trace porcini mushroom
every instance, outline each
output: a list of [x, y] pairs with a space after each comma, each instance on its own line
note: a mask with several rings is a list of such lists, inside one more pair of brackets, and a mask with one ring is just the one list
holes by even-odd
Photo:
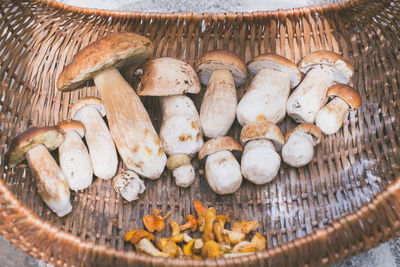
[[254, 77], [245, 94], [240, 101], [237, 107], [237, 114], [238, 122], [243, 126], [249, 123], [263, 120], [267, 120], [276, 124], [282, 121], [286, 114], [286, 103], [290, 93], [290, 89], [295, 87], [301, 82], [301, 74], [297, 66], [291, 61], [281, 56], [273, 54], [263, 54], [250, 61], [247, 65], [250, 74]]
[[350, 109], [357, 109], [361, 105], [362, 101], [360, 96], [358, 92], [351, 87], [347, 85], [341, 84], [336, 84], [328, 90], [327, 95], [333, 99], [318, 111], [315, 122], [322, 132], [328, 135], [336, 133], [342, 126], [344, 121], [347, 114]]
[[231, 194], [235, 192], [239, 189], [242, 182], [242, 177], [239, 163], [231, 152], [232, 150], [241, 151], [242, 149], [241, 145], [236, 140], [229, 136], [224, 136], [211, 139], [204, 144], [199, 152], [199, 158], [201, 161], [204, 157], [208, 156], [206, 160], [205, 169], [206, 178], [211, 189], [218, 194]]
[[[163, 118], [160, 131], [161, 142], [166, 153], [170, 156], [175, 158], [169, 160], [166, 166], [180, 165], [172, 169], [177, 185], [183, 187], [188, 187], [194, 182], [195, 172], [189, 158], [195, 155], [200, 149], [203, 144], [202, 130], [198, 113], [192, 100], [183, 94], [187, 93], [198, 94], [201, 88], [195, 71], [190, 65], [183, 61], [172, 58], [157, 58], [145, 62], [142, 67], [142, 79], [137, 89], [137, 93], [142, 96], [160, 96], [160, 100]], [[177, 154], [186, 154], [188, 157], [184, 160], [184, 155], [173, 156]], [[183, 166], [176, 163], [180, 160], [184, 161]]]
[[92, 165], [88, 151], [82, 139], [85, 134], [85, 128], [83, 124], [78, 121], [72, 120], [66, 120], [61, 122], [57, 126], [57, 130], [64, 134], [64, 142], [58, 147], [59, 157], [59, 163], [67, 181], [70, 189], [75, 191], [84, 189], [91, 185], [93, 176], [93, 172]]
[[316, 145], [319, 144], [322, 138], [322, 134], [319, 128], [313, 124], [309, 123], [303, 123], [292, 129], [285, 135], [286, 142], [282, 150], [282, 157], [284, 162], [289, 165], [293, 167], [301, 167], [306, 165], [311, 162], [314, 153], [312, 148]]
[[118, 158], [113, 139], [107, 126], [103, 118], [105, 115], [105, 111], [102, 102], [99, 98], [91, 97], [86, 97], [78, 100], [73, 106], [71, 110], [71, 115], [72, 119], [82, 122], [86, 130], [86, 135], [85, 137], [89, 152], [94, 174], [101, 179], [109, 179], [113, 177], [117, 171], [118, 165]]
[[280, 128], [273, 123], [266, 120], [249, 123], [249, 124], [242, 128], [240, 139], [243, 145], [245, 144], [241, 162], [241, 170], [244, 177], [248, 180], [256, 184], [264, 184], [270, 182], [276, 177], [280, 167], [281, 159], [276, 150], [280, 151], [284, 144], [285, 140]]
[[183, 187], [185, 188], [190, 186], [195, 180], [195, 171], [193, 166], [191, 163], [189, 156], [186, 154], [181, 153], [177, 153], [170, 156], [167, 161], [167, 166], [172, 172], [173, 177], [175, 178], [175, 182], [178, 186]]
[[13, 139], [5, 157], [6, 163], [11, 168], [15, 166], [26, 158], [27, 161], [37, 185], [38, 192], [48, 207], [60, 217], [62, 217], [71, 212], [72, 208], [70, 201], [70, 193], [67, 181], [62, 171], [49, 152], [49, 150], [54, 150], [64, 141], [64, 136], [53, 127], [32, 127], [20, 135]]
[[322, 50], [322, 51], [313, 52], [301, 60], [298, 65], [301, 71], [306, 74], [305, 78], [290, 96], [286, 106], [288, 115], [301, 124], [304, 122], [313, 123], [316, 115], [319, 110], [328, 100], [327, 91], [334, 83], [340, 83], [347, 84], [351, 82], [354, 70], [350, 63], [342, 57], [334, 52]]
[[239, 87], [245, 82], [247, 75], [247, 70], [243, 61], [235, 54], [226, 50], [215, 50], [206, 53], [198, 60], [195, 67], [201, 83], [207, 87], [200, 110], [200, 118], [203, 129], [204, 135], [210, 138], [226, 135], [233, 124], [236, 115], [237, 95], [235, 86]]
[[140, 195], [144, 192], [146, 188], [143, 181], [139, 177], [134, 171], [125, 169], [117, 173], [117, 174], [113, 179], [112, 183], [114, 190], [118, 193], [120, 193], [123, 198], [129, 202], [131, 202], [138, 199]]
[[161, 147], [160, 141], [147, 112], [139, 98], [131, 87], [125, 80], [117, 68], [128, 64], [133, 67], [137, 67], [153, 54], [154, 48], [151, 42], [146, 38], [138, 34], [125, 32], [110, 34], [82, 49], [75, 55], [72, 61], [64, 69], [58, 78], [57, 84], [58, 90], [69, 90], [74, 89], [89, 79], [93, 79], [107, 112], [107, 117], [111, 134], [114, 140], [119, 153], [126, 167], [145, 177], [153, 179], [159, 178], [163, 171], [167, 160], [166, 156]]

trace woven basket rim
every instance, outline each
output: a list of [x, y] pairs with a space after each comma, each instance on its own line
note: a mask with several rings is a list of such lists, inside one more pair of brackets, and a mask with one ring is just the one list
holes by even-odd
[[[287, 243], [252, 255], [229, 259], [221, 258], [214, 260], [204, 260], [200, 262], [207, 264], [228, 265], [248, 263], [262, 259], [266, 260], [270, 257], [278, 254], [282, 257], [290, 252], [296, 253], [296, 244], [308, 245], [311, 248], [316, 248], [316, 243], [322, 246], [321, 251], [318, 256], [324, 255], [328, 257], [328, 249], [324, 243], [330, 235], [334, 235], [332, 230], [337, 230], [335, 223], [348, 224], [349, 230], [353, 227], [359, 226], [358, 217], [366, 210], [370, 212], [370, 205], [374, 205], [375, 208], [382, 203], [387, 203], [398, 197], [400, 193], [400, 176], [390, 185], [377, 195], [368, 203], [362, 206], [354, 212], [343, 216], [326, 227], [315, 230], [310, 234]], [[195, 260], [171, 259], [156, 258], [139, 254], [133, 251], [126, 252], [84, 240], [79, 237], [67, 232], [63, 231], [47, 222], [43, 221], [20, 201], [16, 197], [9, 189], [2, 179], [0, 179], [0, 194], [5, 198], [6, 202], [13, 206], [15, 210], [10, 212], [14, 217], [27, 219], [26, 224], [31, 225], [48, 233], [53, 233], [56, 239], [62, 239], [69, 245], [78, 247], [77, 250], [82, 251], [90, 250], [94, 257], [101, 255], [112, 255], [117, 258], [134, 259], [144, 263], [158, 263], [182, 265], [190, 264], [197, 265]], [[117, 17], [131, 17], [140, 15], [148, 17], [168, 15], [185, 16], [198, 16], [207, 17], [212, 15], [212, 13], [194, 13], [190, 12], [182, 13], [139, 12], [129, 11], [120, 11], [106, 10], [91, 8], [83, 8], [71, 6], [50, 0], [31, 0], [35, 2], [48, 5], [58, 9], [82, 13], [88, 15], [95, 15]], [[351, 1], [290, 9], [269, 11], [243, 12], [231, 13], [236, 15], [240, 14], [280, 16], [279, 15], [298, 11], [307, 12], [315, 12], [321, 8], [325, 11], [332, 11], [340, 9], [347, 8], [362, 4], [376, 2], [373, 0], [351, 0]], [[400, 225], [393, 224], [397, 234], [400, 229]], [[7, 233], [7, 229], [1, 228], [0, 224], [0, 232]], [[28, 248], [21, 248], [26, 252], [32, 255]], [[349, 256], [353, 251], [349, 250], [346, 255]], [[326, 258], [327, 263], [331, 259]], [[229, 14], [227, 13], [216, 13], [219, 14]]]
[[225, 15], [230, 14], [234, 15], [243, 14], [255, 15], [266, 14], [273, 16], [278, 16], [283, 13], [295, 13], [301, 10], [317, 10], [322, 8], [327, 12], [364, 4], [369, 2], [373, 2], [376, 0], [351, 0], [335, 3], [331, 3], [316, 5], [312, 5], [295, 8], [282, 9], [261, 11], [245, 12], [173, 12], [153, 12], [131, 11], [110, 10], [106, 9], [91, 8], [79, 7], [61, 3], [53, 0], [32, 0], [35, 2], [39, 2], [58, 9], [85, 14], [86, 15], [94, 15], [116, 17], [130, 17], [139, 15], [148, 16], [157, 16], [173, 15], [186, 17], [187, 16], [202, 16], [207, 17], [213, 15]]

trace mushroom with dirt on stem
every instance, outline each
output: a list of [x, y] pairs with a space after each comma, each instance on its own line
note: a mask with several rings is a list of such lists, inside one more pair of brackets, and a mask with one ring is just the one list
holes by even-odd
[[315, 122], [322, 132], [328, 135], [336, 133], [342, 126], [346, 116], [350, 110], [354, 110], [360, 107], [362, 100], [358, 92], [351, 87], [347, 85], [343, 84], [336, 84], [328, 90], [327, 95], [333, 99], [318, 111]]
[[282, 157], [284, 162], [290, 166], [295, 167], [301, 167], [306, 165], [311, 162], [313, 157], [314, 151], [313, 147], [321, 142], [322, 136], [321, 130], [313, 124], [309, 123], [303, 123], [292, 129], [285, 135], [286, 142], [282, 150]]
[[349, 84], [352, 80], [354, 70], [350, 63], [341, 56], [331, 51], [321, 50], [312, 53], [303, 58], [298, 64], [301, 71], [306, 74], [305, 78], [290, 96], [286, 104], [287, 114], [297, 122], [302, 123], [313, 123], [318, 110], [328, 101], [327, 92], [330, 87], [336, 83]]
[[273, 123], [266, 120], [249, 123], [243, 127], [240, 136], [241, 143], [245, 145], [244, 148], [241, 161], [241, 170], [244, 177], [248, 180], [256, 184], [264, 184], [270, 182], [277, 176], [281, 162], [281, 159], [277, 151], [281, 151], [285, 141], [284, 137], [279, 127]]
[[239, 189], [242, 182], [242, 176], [239, 163], [231, 151], [242, 151], [242, 147], [236, 140], [229, 136], [222, 136], [224, 137], [219, 137], [208, 140], [202, 147], [199, 153], [199, 159], [201, 160], [208, 155], [205, 165], [205, 172], [206, 178], [211, 189], [218, 194], [231, 194], [235, 192]]
[[[165, 152], [171, 157], [175, 157], [167, 162], [167, 166], [176, 165], [176, 167], [171, 169], [177, 185], [183, 187], [189, 187], [194, 181], [195, 175], [195, 171], [193, 167], [187, 159], [194, 156], [200, 149], [203, 144], [203, 138], [199, 115], [193, 102], [185, 93], [196, 94], [200, 92], [201, 88], [198, 78], [194, 69], [187, 63], [181, 60], [166, 57], [149, 60], [141, 66], [142, 72], [142, 78], [137, 90], [138, 95], [143, 96], [159, 96], [162, 110], [162, 122], [160, 130], [160, 139]], [[183, 164], [177, 164], [181, 159]], [[187, 154], [186, 158], [181, 154]]]
[[49, 152], [60, 146], [64, 139], [63, 134], [57, 131], [56, 127], [43, 126], [45, 127], [32, 127], [13, 139], [5, 156], [5, 163], [11, 168], [17, 165], [26, 158], [36, 183], [39, 194], [48, 207], [60, 217], [62, 217], [71, 212], [72, 208], [70, 200], [70, 192], [66, 178], [61, 169]]
[[207, 87], [200, 110], [200, 118], [203, 129], [204, 135], [210, 138], [213, 138], [226, 135], [234, 122], [236, 116], [237, 96], [236, 87], [240, 86], [246, 81], [247, 75], [247, 71], [246, 66], [242, 60], [234, 53], [226, 50], [213, 50], [203, 55], [196, 63], [195, 68], [199, 76], [200, 82]]
[[99, 178], [108, 180], [114, 176], [118, 168], [118, 158], [115, 146], [110, 132], [103, 118], [106, 114], [102, 101], [98, 98], [92, 97], [86, 97], [78, 100], [73, 106], [71, 110], [71, 115], [72, 119], [79, 121], [85, 126], [86, 131], [86, 135], [85, 137], [89, 152], [94, 174]]
[[118, 193], [120, 193], [123, 198], [129, 202], [131, 202], [138, 199], [140, 195], [144, 192], [146, 188], [143, 181], [140, 178], [135, 172], [131, 170], [123, 169], [117, 173], [117, 175], [113, 178], [112, 185], [114, 190]]
[[146, 37], [133, 33], [113, 33], [100, 39], [80, 50], [74, 57], [72, 61], [66, 66], [58, 77], [57, 86], [58, 90], [71, 90], [76, 88], [92, 78], [96, 86], [105, 108], [110, 131], [122, 160], [126, 167], [147, 178], [156, 179], [160, 177], [165, 167], [167, 159], [158, 136], [147, 112], [140, 99], [121, 74], [118, 69], [129, 64], [133, 69], [152, 56], [154, 49], [153, 44]]
[[64, 140], [58, 149], [60, 167], [62, 170], [68, 183], [70, 189], [75, 191], [82, 190], [91, 185], [93, 177], [93, 170], [91, 161], [88, 150], [82, 140], [85, 134], [85, 127], [81, 122], [73, 120], [64, 120], [57, 125], [56, 129], [64, 135]]
[[246, 91], [245, 95], [241, 99], [237, 107], [237, 119], [241, 126], [258, 121], [267, 120], [277, 124], [283, 120], [286, 114], [286, 103], [290, 93], [290, 89], [295, 87], [301, 82], [301, 74], [296, 64], [284, 57], [274, 54], [267, 54], [261, 55], [250, 61], [247, 65], [249, 73], [254, 77]]

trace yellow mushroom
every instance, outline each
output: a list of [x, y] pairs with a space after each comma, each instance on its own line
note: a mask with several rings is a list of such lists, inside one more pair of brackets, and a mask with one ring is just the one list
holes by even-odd
[[266, 249], [266, 238], [263, 236], [258, 232], [256, 232], [256, 233], [251, 240], [251, 243], [256, 247], [257, 251], [262, 251]]
[[241, 253], [256, 252], [257, 250], [254, 244], [248, 241], [243, 241], [234, 246], [231, 252], [232, 254], [237, 253]]
[[223, 229], [223, 233], [228, 235], [228, 237], [230, 244], [231, 245], [233, 246], [239, 243], [244, 240], [246, 235], [244, 233], [240, 233], [232, 231], [225, 229]]
[[169, 256], [169, 257], [173, 258], [176, 257], [177, 253], [178, 245], [177, 247], [176, 243], [166, 238], [161, 238], [157, 243], [158, 248], [164, 253], [168, 254]]
[[135, 244], [137, 243], [142, 239], [144, 238], [154, 241], [155, 239], [154, 235], [146, 231], [141, 229], [136, 229], [138, 230], [131, 231], [126, 233], [125, 236], [125, 241], [128, 242], [132, 242], [130, 243]]
[[204, 244], [202, 240], [203, 239], [195, 239], [195, 241], [192, 248], [193, 253], [198, 254], [200, 254], [202, 250]]
[[184, 255], [190, 256], [194, 255], [193, 254], [192, 248], [194, 243], [195, 243], [196, 239], [193, 239], [190, 241], [184, 246], [183, 251]]
[[220, 257], [223, 253], [221, 249], [221, 246], [213, 240], [209, 240], [204, 243], [201, 253], [202, 258], [216, 258]]
[[259, 227], [259, 223], [255, 221], [243, 221], [241, 222], [237, 222], [233, 224], [232, 231], [242, 233], [247, 234], [252, 231], [257, 229]]
[[216, 213], [215, 208], [212, 207], [208, 209], [207, 210], [205, 214], [204, 227], [204, 232], [202, 238], [203, 242], [205, 242], [210, 240], [214, 240], [213, 225], [214, 221], [216, 217]]
[[197, 219], [199, 226], [199, 231], [202, 232], [204, 231], [205, 216], [206, 210], [205, 208], [200, 201], [195, 200], [194, 203], [194, 208], [197, 214], [198, 219]]
[[146, 215], [143, 217], [143, 221], [145, 226], [148, 230], [150, 232], [154, 232], [155, 230], [159, 232], [160, 232], [164, 229], [165, 225], [165, 222], [164, 222], [171, 212], [169, 212], [163, 217], [157, 215], [162, 211], [158, 209], [155, 209], [152, 215]]
[[197, 230], [198, 226], [198, 222], [195, 218], [194, 216], [189, 214], [189, 215], [186, 216], [187, 220], [188, 218], [188, 222], [180, 226], [180, 230], [183, 231], [190, 228], [192, 232], [195, 232]]
[[222, 228], [224, 228], [225, 224], [226, 223], [230, 223], [230, 219], [226, 216], [224, 215], [217, 215], [216, 218], [220, 223]]

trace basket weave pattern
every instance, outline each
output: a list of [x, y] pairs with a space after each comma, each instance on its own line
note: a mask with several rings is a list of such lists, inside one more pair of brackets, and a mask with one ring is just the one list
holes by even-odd
[[[394, 179], [400, 175], [399, 130], [400, 60], [400, 0], [359, 0], [328, 5], [273, 12], [199, 14], [185, 13], [143, 13], [94, 10], [70, 7], [51, 1], [0, 1], [0, 123], [1, 137], [0, 232], [15, 245], [35, 257], [55, 265], [82, 266], [124, 266], [134, 263], [158, 266], [171, 265], [244, 265], [259, 266], [328, 265], [369, 249], [400, 233], [400, 179]], [[110, 32], [134, 32], [147, 36], [155, 45], [155, 57], [173, 57], [182, 59], [192, 64], [207, 51], [218, 48], [231, 50], [239, 55], [245, 62], [262, 53], [269, 52], [280, 54], [296, 62], [310, 52], [325, 49], [340, 53], [353, 65], [356, 71], [352, 84], [360, 92], [364, 104], [349, 116], [339, 133], [325, 138], [316, 148], [314, 160], [309, 166], [298, 169], [282, 166], [278, 176], [272, 183], [259, 187], [244, 181], [240, 191], [231, 196], [217, 196], [209, 188], [203, 175], [198, 176], [194, 185], [187, 189], [178, 188], [167, 170], [159, 180], [146, 182], [147, 189], [140, 199], [132, 204], [126, 202], [112, 190], [111, 182], [98, 179], [86, 190], [71, 194], [73, 212], [64, 218], [58, 218], [45, 206], [36, 191], [36, 186], [25, 162], [13, 169], [4, 167], [4, 155], [12, 138], [32, 125], [53, 125], [68, 117], [71, 105], [81, 97], [98, 95], [92, 83], [79, 90], [60, 93], [55, 88], [56, 79], [63, 68], [80, 48]], [[154, 258], [134, 253], [132, 245], [122, 242], [125, 231], [143, 227], [142, 217], [157, 208], [173, 212], [170, 218], [182, 223], [187, 214], [194, 214], [192, 200], [200, 200], [207, 206], [214, 206], [218, 212], [231, 211], [232, 220], [259, 219], [261, 233], [267, 237], [267, 251], [239, 258], [201, 261], [189, 261]], [[145, 97], [143, 101], [158, 130], [161, 122], [160, 109], [157, 98]], [[285, 132], [296, 125], [287, 118], [280, 126]], [[241, 129], [236, 121], [229, 134], [237, 139]], [[133, 86], [137, 83], [130, 69], [123, 74]], [[198, 108], [202, 98], [201, 94], [192, 97]], [[237, 91], [240, 98], [243, 94], [249, 81]], [[202, 163], [194, 160], [195, 169], [204, 169]], [[162, 235], [170, 233], [168, 226]]]

